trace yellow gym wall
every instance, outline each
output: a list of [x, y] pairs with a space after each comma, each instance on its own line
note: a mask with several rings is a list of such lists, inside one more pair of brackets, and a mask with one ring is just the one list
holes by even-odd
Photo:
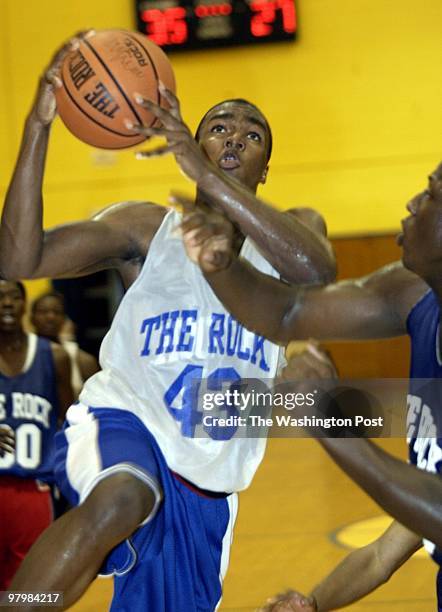
[[[425, 177], [441, 157], [442, 115], [441, 110], [442, 0], [297, 0], [300, 33], [297, 42], [220, 50], [181, 53], [172, 55], [184, 117], [193, 129], [207, 108], [223, 98], [245, 96], [263, 109], [273, 127], [275, 144], [268, 183], [261, 189], [261, 195], [283, 209], [297, 204], [314, 206], [325, 215], [331, 235], [397, 230], [407, 199], [425, 184]], [[1, 98], [0, 103], [0, 193], [5, 192], [19, 144], [23, 122], [36, 88], [37, 79], [55, 48], [75, 31], [85, 28], [134, 28], [133, 0], [25, 0], [1, 0], [0, 41], [1, 48], [0, 71]], [[118, 152], [98, 151], [76, 141], [58, 120], [53, 128], [45, 185], [45, 224], [50, 225], [87, 216], [108, 203], [126, 199], [145, 199], [165, 204], [170, 187], [192, 189], [179, 172], [172, 158], [136, 162], [132, 151]]]

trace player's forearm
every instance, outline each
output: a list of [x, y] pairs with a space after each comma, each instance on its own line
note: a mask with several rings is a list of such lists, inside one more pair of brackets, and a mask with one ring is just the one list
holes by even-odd
[[252, 238], [275, 269], [288, 281], [301, 284], [322, 284], [330, 282], [335, 279], [336, 267], [333, 252], [327, 239], [313, 231], [292, 215], [284, 214], [257, 198], [253, 192], [229, 177], [213, 172], [208, 172], [198, 186], [208, 199], [214, 202], [223, 209], [227, 216], [241, 228], [242, 233]]
[[442, 481], [434, 474], [426, 473], [391, 456], [377, 446], [365, 439], [330, 439], [322, 438], [321, 442], [327, 451], [338, 464], [356, 482], [387, 512], [411, 530], [436, 543], [438, 546], [442, 546]]
[[242, 259], [235, 258], [227, 269], [214, 273], [205, 275], [214, 292], [227, 309], [235, 318], [249, 329], [279, 344], [285, 345], [291, 340], [290, 333], [285, 323], [287, 312], [291, 311], [293, 304], [296, 300], [297, 290], [277, 280], [258, 271]]
[[384, 583], [387, 577], [385, 570], [377, 561], [374, 545], [370, 545], [350, 553], [310, 594], [316, 599], [318, 612], [325, 612], [331, 610], [335, 610], [348, 605], [360, 599]]
[[25, 278], [30, 275], [38, 264], [42, 249], [43, 240], [42, 217], [42, 185], [50, 126], [41, 125], [31, 114], [26, 122], [19, 155], [7, 193], [3, 210], [0, 231], [0, 275], [6, 278]]

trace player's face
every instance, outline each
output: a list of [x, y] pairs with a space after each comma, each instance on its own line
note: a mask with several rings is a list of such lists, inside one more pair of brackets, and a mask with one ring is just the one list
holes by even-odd
[[259, 183], [265, 183], [267, 171], [267, 155], [270, 137], [266, 123], [262, 115], [256, 110], [246, 105], [232, 102], [227, 102], [216, 106], [207, 116], [201, 126], [200, 130], [199, 143], [207, 155], [218, 167], [255, 191]]
[[19, 287], [13, 282], [0, 280], [0, 331], [7, 332], [12, 332], [21, 329], [21, 323], [25, 310], [25, 300]]
[[41, 299], [37, 304], [32, 314], [31, 320], [37, 333], [42, 336], [56, 339], [65, 321], [65, 315], [64, 308], [60, 301], [55, 297], [49, 296]]
[[403, 248], [403, 264], [428, 282], [438, 279], [442, 270], [442, 163], [437, 168], [429, 177], [427, 189], [413, 198], [406, 207], [410, 215], [402, 221], [403, 233], [398, 239]]

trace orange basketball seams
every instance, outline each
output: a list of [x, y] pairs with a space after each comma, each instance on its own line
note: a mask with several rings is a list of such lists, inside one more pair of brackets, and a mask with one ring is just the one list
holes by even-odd
[[158, 81], [162, 81], [168, 89], [175, 92], [175, 80], [171, 65], [165, 53], [145, 36], [139, 33], [116, 30], [103, 30], [81, 41], [79, 48], [67, 55], [62, 67], [61, 76], [63, 87], [56, 90], [57, 105], [60, 116], [68, 129], [77, 137], [92, 146], [108, 149], [126, 148], [140, 143], [146, 138], [142, 135], [135, 134], [126, 127], [124, 120], [128, 119], [135, 123], [154, 124], [155, 119], [150, 112], [135, 103], [133, 94], [138, 93], [160, 104]]

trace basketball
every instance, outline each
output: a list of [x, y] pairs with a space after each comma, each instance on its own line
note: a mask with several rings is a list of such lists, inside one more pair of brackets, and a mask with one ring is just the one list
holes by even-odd
[[125, 125], [125, 118], [135, 124], [154, 125], [156, 118], [148, 111], [135, 102], [133, 94], [137, 93], [165, 107], [167, 103], [159, 98], [158, 81], [161, 80], [168, 89], [175, 93], [175, 80], [172, 67], [169, 60], [163, 51], [143, 34], [120, 30], [102, 30], [85, 39], [81, 40], [79, 48], [69, 53], [64, 60], [61, 70], [61, 78], [63, 86], [56, 89], [56, 98], [59, 115], [66, 126], [77, 138], [92, 146], [107, 149], [123, 149], [137, 144], [145, 140], [145, 136], [130, 131]]

